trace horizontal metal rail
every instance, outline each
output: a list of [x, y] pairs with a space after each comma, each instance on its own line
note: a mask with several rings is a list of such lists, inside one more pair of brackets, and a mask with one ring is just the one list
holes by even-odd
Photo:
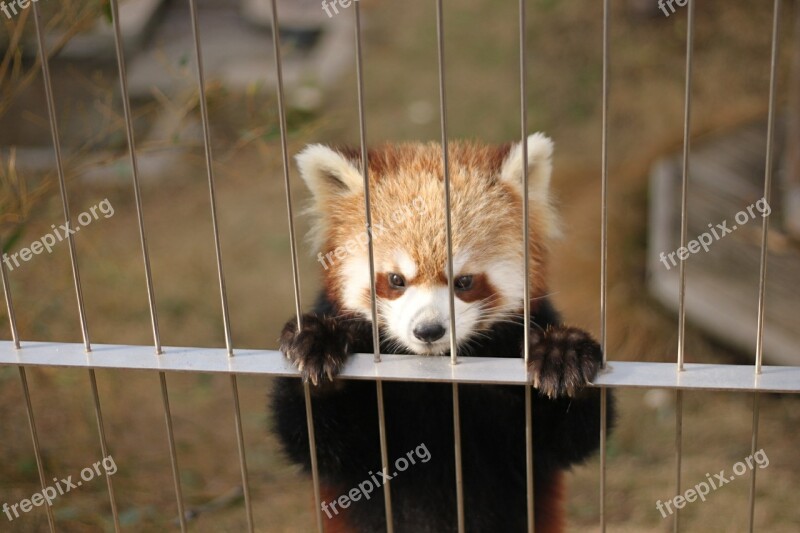
[[[92, 353], [85, 353], [83, 344], [32, 342], [24, 343], [22, 349], [16, 350], [12, 341], [0, 341], [0, 366], [49, 367], [138, 370], [282, 376], [298, 376], [298, 372], [278, 350], [236, 350], [237, 356], [230, 358], [226, 349], [165, 347], [163, 355], [153, 355], [152, 346], [94, 345]], [[699, 364], [685, 364], [682, 372], [677, 372], [675, 363], [611, 361], [592, 384], [597, 386], [639, 388], [655, 388], [728, 391], [800, 393], [800, 367], [782, 366], [763, 366], [761, 374], [755, 375], [753, 365]], [[457, 383], [522, 385], [527, 381], [521, 358], [487, 358], [465, 357], [456, 365], [451, 365], [448, 357], [385, 354], [379, 364], [374, 363], [374, 354], [354, 354], [340, 376], [347, 379]]]

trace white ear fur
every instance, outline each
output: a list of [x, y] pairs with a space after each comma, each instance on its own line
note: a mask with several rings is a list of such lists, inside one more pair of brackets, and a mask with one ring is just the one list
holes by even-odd
[[[540, 202], [548, 204], [550, 200], [550, 182], [552, 171], [553, 141], [542, 133], [536, 133], [529, 136], [527, 140], [528, 162], [528, 185], [530, 202]], [[523, 160], [522, 141], [513, 146], [503, 163], [501, 170], [501, 179], [521, 189], [523, 178]]]
[[363, 191], [363, 177], [357, 168], [342, 154], [326, 146], [319, 144], [314, 144], [308, 146], [295, 157], [302, 177], [315, 198], [317, 200], [334, 195], [346, 195]]

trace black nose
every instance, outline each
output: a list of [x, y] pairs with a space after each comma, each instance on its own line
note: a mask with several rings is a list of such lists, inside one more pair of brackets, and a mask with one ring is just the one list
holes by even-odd
[[414, 335], [420, 340], [426, 342], [433, 342], [443, 337], [446, 331], [443, 326], [434, 322], [429, 323], [423, 323], [415, 327], [413, 331]]

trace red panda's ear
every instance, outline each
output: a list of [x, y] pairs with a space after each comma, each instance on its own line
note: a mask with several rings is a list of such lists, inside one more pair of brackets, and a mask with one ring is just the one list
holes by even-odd
[[[548, 204], [550, 200], [550, 181], [552, 170], [553, 141], [542, 133], [534, 133], [527, 138], [529, 201]], [[515, 187], [520, 189], [523, 182], [523, 158], [522, 143], [520, 142], [512, 146], [501, 167], [501, 179]]]
[[343, 195], [356, 194], [363, 191], [363, 177], [354, 165], [341, 153], [321, 144], [316, 144], [308, 146], [295, 157], [302, 177], [316, 200], [320, 201], [335, 195]]

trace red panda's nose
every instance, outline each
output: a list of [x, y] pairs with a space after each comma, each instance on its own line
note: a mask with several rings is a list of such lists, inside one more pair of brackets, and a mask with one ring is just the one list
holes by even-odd
[[433, 342], [438, 340], [443, 337], [446, 331], [444, 327], [440, 324], [435, 322], [430, 322], [417, 325], [413, 330], [413, 334], [420, 340], [426, 342]]

